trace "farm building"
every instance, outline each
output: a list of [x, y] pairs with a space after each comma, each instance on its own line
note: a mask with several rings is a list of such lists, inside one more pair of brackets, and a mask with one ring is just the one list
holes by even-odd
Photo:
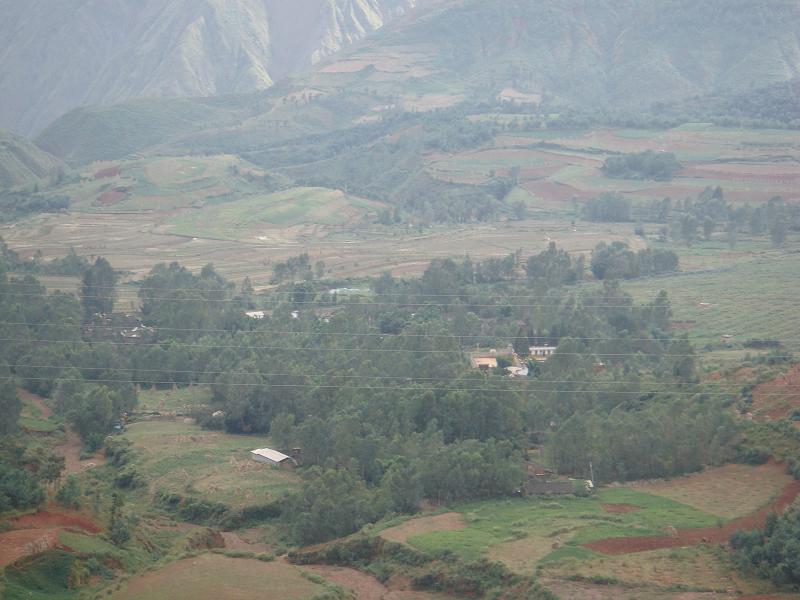
[[497, 368], [498, 364], [496, 357], [472, 357], [470, 360], [471, 367], [486, 371]]
[[251, 450], [251, 457], [256, 461], [266, 463], [284, 468], [293, 468], [297, 466], [295, 459], [278, 451], [268, 448]]
[[558, 349], [554, 346], [530, 346], [529, 349], [529, 353], [531, 357], [535, 360], [540, 361], [545, 361]]

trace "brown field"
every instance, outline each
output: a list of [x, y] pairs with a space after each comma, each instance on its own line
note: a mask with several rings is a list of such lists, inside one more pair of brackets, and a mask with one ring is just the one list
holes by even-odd
[[112, 178], [116, 177], [120, 175], [120, 169], [117, 165], [109, 167], [103, 168], [94, 173], [94, 179], [98, 180], [99, 179]]
[[99, 195], [96, 201], [96, 205], [102, 207], [107, 207], [112, 206], [121, 202], [126, 198], [126, 192], [118, 189], [106, 191]]
[[34, 555], [56, 547], [58, 543], [59, 533], [65, 530], [79, 530], [93, 534], [99, 533], [100, 529], [94, 522], [77, 512], [61, 510], [53, 510], [28, 514], [12, 520], [8, 524], [12, 529], [0, 534], [0, 568], [4, 567], [23, 557]]
[[410, 537], [424, 533], [428, 533], [438, 531], [451, 531], [463, 529], [466, 525], [463, 520], [463, 516], [459, 513], [451, 512], [443, 514], [412, 519], [400, 525], [383, 530], [380, 534], [382, 538], [392, 541], [402, 543], [406, 542]]
[[732, 519], [746, 516], [757, 510], [781, 492], [792, 479], [785, 472], [783, 465], [770, 463], [756, 467], [737, 464], [731, 464], [668, 480], [634, 485], [637, 490], [671, 499], [724, 519]]
[[503, 563], [514, 573], [530, 573], [536, 569], [540, 560], [549, 554], [554, 550], [554, 545], [558, 543], [557, 538], [545, 537], [538, 535], [534, 535], [517, 540], [504, 542], [490, 547], [487, 554], [489, 559]]
[[227, 600], [307, 600], [322, 591], [322, 587], [302, 577], [300, 569], [282, 561], [266, 562], [253, 559], [236, 559], [214, 554], [206, 554], [178, 561], [158, 570], [133, 578], [124, 589], [113, 596], [117, 600], [217, 600], [223, 598]]
[[787, 417], [795, 410], [800, 410], [800, 365], [795, 365], [791, 369], [769, 381], [758, 385], [753, 390], [753, 402], [751, 411], [756, 419], [770, 421]]
[[689, 588], [711, 589], [721, 591], [733, 589], [740, 593], [753, 593], [769, 589], [768, 584], [748, 581], [737, 581], [733, 576], [733, 568], [725, 552], [719, 549], [706, 546], [644, 552], [632, 555], [606, 556], [588, 559], [580, 562], [564, 561], [546, 564], [542, 568], [543, 576], [565, 578], [576, 575], [583, 578], [600, 577], [613, 578], [623, 585], [636, 586], [651, 586], [657, 589], [665, 589], [673, 586], [685, 586]]
[[654, 589], [645, 586], [607, 585], [594, 585], [587, 583], [575, 582], [557, 579], [543, 578], [542, 583], [552, 591], [562, 600], [701, 600], [746, 600], [735, 592], [718, 593], [714, 592], [678, 592]]
[[43, 552], [56, 547], [58, 540], [59, 528], [48, 528], [46, 529], [28, 529], [11, 531], [0, 534], [0, 569], [22, 558]]

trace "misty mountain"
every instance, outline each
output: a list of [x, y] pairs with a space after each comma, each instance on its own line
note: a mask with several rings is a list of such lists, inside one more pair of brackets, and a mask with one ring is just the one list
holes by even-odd
[[416, 6], [418, 0], [69, 0], [0, 0], [0, 88], [4, 95], [0, 108], [0, 127], [30, 136], [61, 115], [78, 106], [113, 104], [136, 98], [165, 98], [243, 93], [269, 87], [275, 80], [305, 68], [351, 44]]
[[309, 72], [257, 93], [209, 99], [144, 100], [106, 107], [88, 107], [72, 111], [48, 127], [35, 139], [44, 149], [74, 165], [102, 158], [121, 158], [156, 146], [171, 153], [254, 153], [264, 146], [368, 123], [399, 111], [419, 112], [454, 106], [461, 102], [495, 102], [501, 99], [558, 107], [571, 106], [583, 110], [650, 111], [654, 103], [678, 103], [694, 99], [691, 112], [702, 115], [703, 98], [741, 97], [760, 89], [794, 80], [800, 73], [800, 11], [793, 0], [710, 0], [700, 3], [689, 0], [432, 0], [421, 3], [412, 15], [374, 33], [354, 47], [323, 59]]

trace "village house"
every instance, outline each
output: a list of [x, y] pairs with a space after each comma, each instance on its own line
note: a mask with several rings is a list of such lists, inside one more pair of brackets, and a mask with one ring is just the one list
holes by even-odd
[[269, 448], [254, 449], [250, 452], [252, 459], [258, 462], [266, 463], [276, 467], [287, 468], [291, 469], [297, 466], [296, 460], [290, 456]]
[[557, 347], [555, 346], [546, 345], [544, 346], [533, 346], [529, 347], [529, 352], [530, 356], [533, 360], [540, 361], [545, 361], [556, 351]]
[[490, 369], [494, 369], [498, 367], [497, 357], [485, 357], [473, 356], [470, 360], [470, 364], [472, 368], [476, 368], [482, 371], [487, 371]]

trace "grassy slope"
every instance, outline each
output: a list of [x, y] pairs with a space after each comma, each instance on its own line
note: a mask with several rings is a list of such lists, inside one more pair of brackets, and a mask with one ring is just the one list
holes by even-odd
[[[251, 460], [248, 451], [269, 445], [269, 441], [263, 438], [231, 435], [203, 430], [196, 426], [177, 421], [152, 421], [133, 424], [127, 428], [125, 436], [132, 441], [139, 454], [136, 464], [138, 470], [150, 484], [151, 489], [172, 492], [236, 506], [262, 503], [280, 496], [284, 492], [292, 489], [299, 483], [299, 477], [293, 473], [269, 467]], [[146, 489], [140, 494], [148, 495]]]
[[[774, 250], [767, 241], [742, 241], [732, 250], [719, 241], [701, 243], [691, 248], [680, 248], [682, 268], [690, 270], [670, 276], [631, 282], [625, 288], [638, 299], [649, 298], [660, 289], [667, 290], [672, 304], [675, 320], [690, 322], [689, 336], [702, 348], [707, 343], [719, 348], [721, 334], [733, 334], [737, 343], [755, 338], [788, 339], [786, 349], [797, 350], [800, 321], [796, 308], [796, 290], [800, 288], [800, 241], [795, 237], [790, 238], [784, 249]], [[711, 306], [700, 306], [706, 302]]]
[[222, 239], [240, 239], [258, 231], [258, 227], [271, 226], [286, 227], [300, 224], [343, 225], [358, 216], [376, 213], [380, 204], [344, 194], [336, 190], [301, 187], [279, 192], [252, 196], [180, 215], [170, 220], [167, 226], [168, 231], [182, 235]]
[[0, 189], [25, 185], [46, 184], [50, 178], [55, 176], [62, 164], [60, 160], [43, 151], [28, 141], [22, 138], [4, 131], [0, 130]]

